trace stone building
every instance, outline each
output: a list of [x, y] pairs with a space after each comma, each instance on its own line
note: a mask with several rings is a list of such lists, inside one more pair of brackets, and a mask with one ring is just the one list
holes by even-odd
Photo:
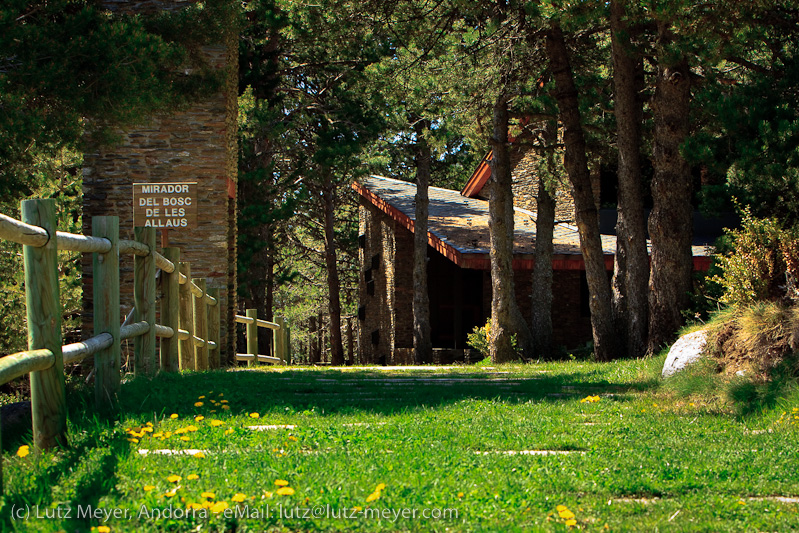
[[[360, 196], [360, 233], [359, 240], [360, 274], [359, 343], [361, 363], [401, 364], [409, 362], [413, 344], [413, 240], [416, 185], [412, 183], [373, 175], [352, 187]], [[467, 348], [466, 337], [475, 326], [482, 326], [490, 315], [491, 300], [489, 216], [488, 203], [482, 190], [490, 175], [489, 155], [480, 165], [462, 191], [431, 187], [429, 191], [428, 272], [432, 341], [434, 349], [448, 349], [448, 354]], [[592, 339], [587, 284], [577, 228], [571, 223], [574, 219], [573, 201], [567, 188], [563, 187], [556, 192], [556, 223], [554, 235], [552, 323], [554, 344], [572, 349]], [[532, 272], [535, 248], [535, 200], [515, 191], [514, 242], [514, 279], [518, 304], [527, 321], [531, 320]], [[512, 159], [514, 188], [534, 189], [534, 167], [524, 153]], [[602, 242], [606, 266], [609, 275], [613, 268], [616, 239], [614, 235], [602, 235]], [[710, 262], [704, 246], [694, 246], [695, 269], [706, 269]], [[446, 360], [435, 354], [435, 362]]]
[[[201, 52], [212, 67], [226, 72], [227, 83], [220, 92], [193, 105], [188, 109], [171, 115], [149, 117], [139, 126], [121, 132], [122, 141], [112, 147], [88, 151], [84, 156], [83, 179], [83, 232], [91, 235], [91, 217], [101, 215], [119, 216], [121, 239], [133, 239], [132, 183], [198, 182], [198, 228], [189, 230], [170, 229], [167, 236], [159, 230], [159, 243], [182, 248], [182, 259], [191, 263], [192, 277], [208, 278], [208, 288], [219, 288], [223, 313], [221, 355], [223, 362], [236, 352], [233, 332], [236, 286], [237, 76], [237, 35], [231, 32], [226, 42], [203, 46]], [[184, 0], [101, 0], [103, 7], [115, 12], [149, 13], [160, 10], [175, 10], [192, 3]], [[133, 307], [133, 257], [120, 257], [120, 278], [122, 313], [127, 314]], [[84, 309], [92, 309], [92, 284], [91, 257], [85, 254], [83, 264]], [[90, 336], [92, 315], [83, 317], [85, 335]]]

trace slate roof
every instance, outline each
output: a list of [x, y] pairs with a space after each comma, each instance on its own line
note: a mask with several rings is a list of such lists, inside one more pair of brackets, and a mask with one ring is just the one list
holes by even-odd
[[[465, 197], [458, 191], [434, 187], [429, 187], [429, 216], [428, 229], [432, 239], [455, 251], [460, 256], [488, 257], [490, 244], [488, 221], [489, 217], [488, 201]], [[415, 218], [415, 197], [416, 187], [414, 183], [378, 176], [371, 176], [353, 187], [360, 193], [411, 229]], [[535, 250], [535, 213], [515, 207], [514, 222], [514, 258], [532, 258]], [[554, 229], [554, 254], [564, 259], [581, 259], [578, 229], [574, 226], [559, 222]], [[602, 235], [602, 247], [607, 260], [615, 254], [616, 237], [612, 235]], [[694, 246], [694, 256], [708, 255], [704, 246]]]

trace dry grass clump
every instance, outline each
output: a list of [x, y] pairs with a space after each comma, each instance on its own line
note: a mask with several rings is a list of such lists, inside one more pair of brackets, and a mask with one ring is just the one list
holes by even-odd
[[731, 309], [716, 318], [711, 325], [706, 351], [718, 361], [719, 370], [727, 374], [732, 374], [742, 370], [753, 375], [757, 380], [768, 381], [776, 368], [781, 368], [794, 376], [799, 374], [799, 307], [786, 305], [776, 302], [759, 302], [748, 306]]

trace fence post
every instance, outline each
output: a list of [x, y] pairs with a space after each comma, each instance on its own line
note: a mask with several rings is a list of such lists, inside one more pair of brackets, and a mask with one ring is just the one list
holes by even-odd
[[176, 266], [172, 273], [161, 272], [162, 289], [161, 312], [161, 320], [164, 326], [171, 327], [175, 334], [170, 338], [160, 338], [160, 366], [162, 370], [169, 372], [179, 371], [179, 336], [178, 332], [180, 324], [180, 292], [179, 276], [180, 248], [174, 247], [167, 247], [163, 249], [163, 256]]
[[179, 342], [180, 364], [180, 370], [194, 370], [195, 358], [194, 354], [195, 350], [193, 339], [194, 332], [193, 325], [193, 315], [192, 296], [190, 291], [191, 273], [191, 267], [189, 262], [180, 262], [179, 267], [180, 273], [186, 277], [186, 283], [180, 286], [180, 328], [188, 331], [189, 335], [188, 339]]
[[195, 353], [196, 361], [195, 366], [196, 370], [201, 371], [208, 370], [209, 366], [209, 359], [207, 342], [208, 338], [208, 310], [205, 302], [206, 286], [206, 282], [205, 278], [196, 278], [191, 281], [199, 287], [202, 293], [201, 296], [193, 298], [194, 312], [194, 325], [195, 335], [204, 340], [205, 344], [196, 347]]
[[286, 324], [285, 333], [285, 358], [284, 363], [287, 365], [291, 365], [292, 359], [290, 327]]
[[31, 372], [30, 377], [34, 443], [37, 449], [47, 449], [59, 444], [66, 444], [66, 404], [61, 331], [61, 311], [59, 291], [56, 233], [56, 211], [55, 200], [50, 199], [42, 200], [24, 200], [21, 204], [22, 222], [44, 228], [51, 238], [44, 247], [23, 246], [24, 268], [28, 330], [28, 346], [30, 350], [47, 349], [54, 354], [54, 365], [46, 370]]
[[257, 309], [246, 309], [246, 317], [255, 319], [254, 320], [252, 324], [246, 324], [246, 341], [247, 353], [254, 355], [254, 358], [248, 362], [248, 366], [253, 366], [257, 362], [258, 346], [258, 336], [257, 325], [254, 321], [257, 320]]
[[285, 321], [283, 317], [275, 317], [274, 321], [279, 327], [273, 336], [274, 356], [280, 359], [281, 363], [286, 363], [285, 344], [286, 337], [285, 332]]
[[136, 375], [153, 375], [156, 370], [156, 354], [155, 319], [156, 279], [155, 253], [156, 233], [155, 228], [149, 227], [135, 227], [134, 232], [135, 240], [148, 246], [151, 252], [146, 256], [134, 256], [134, 292], [135, 322], [145, 321], [151, 326], [146, 334], [135, 337], [134, 342], [134, 370]]
[[353, 317], [347, 317], [347, 332], [348, 354], [347, 361], [344, 363], [347, 365], [354, 365], [354, 345], [353, 322]]
[[119, 253], [118, 249], [119, 231], [118, 216], [97, 216], [92, 218], [92, 236], [108, 239], [111, 243], [111, 248], [106, 254], [94, 253], [92, 269], [93, 283], [93, 332], [95, 336], [106, 331], [114, 338], [111, 346], [95, 354], [94, 358], [95, 376], [95, 405], [99, 411], [111, 411], [117, 402], [120, 389], [121, 352], [120, 339]]
[[221, 368], [221, 348], [220, 344], [221, 340], [221, 324], [220, 320], [221, 314], [221, 303], [219, 295], [220, 291], [218, 288], [210, 288], [207, 293], [216, 300], [217, 304], [209, 308], [208, 331], [209, 340], [213, 341], [217, 345], [213, 351], [209, 351], [209, 366], [212, 368]]

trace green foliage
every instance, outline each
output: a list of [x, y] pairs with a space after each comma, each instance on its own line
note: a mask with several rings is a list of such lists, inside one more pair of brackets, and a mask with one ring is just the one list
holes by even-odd
[[789, 289], [786, 285], [797, 277], [796, 265], [799, 261], [799, 251], [796, 245], [799, 233], [796, 227], [788, 229], [775, 218], [755, 218], [747, 207], [743, 212], [742, 228], [738, 230], [728, 230], [727, 235], [729, 248], [726, 252], [716, 258], [722, 274], [713, 277], [712, 281], [720, 286], [723, 291], [720, 301], [725, 304], [736, 305], [748, 304], [761, 300], [772, 300], [785, 297]]
[[82, 146], [84, 129], [100, 140], [111, 140], [113, 127], [137, 122], [148, 113], [173, 110], [185, 104], [190, 97], [212, 91], [219, 86], [220, 74], [204, 70], [203, 61], [179, 41], [185, 36], [196, 47], [196, 32], [183, 31], [188, 24], [180, 24], [181, 32], [168, 31], [163, 36], [152, 32], [167, 28], [168, 18], [190, 18], [196, 22], [195, 29], [212, 21], [219, 24], [216, 16], [200, 16], [204, 11], [197, 8], [186, 13], [162, 15], [148, 28], [146, 18], [112, 14], [101, 10], [88, 0], [9, 0], [0, 7], [0, 185], [0, 194], [14, 193], [26, 180], [29, 169], [42, 157], [54, 157], [64, 148], [74, 149]]
[[[31, 174], [27, 183], [26, 196], [33, 198], [55, 198], [57, 207], [57, 222], [59, 230], [74, 233], [81, 233], [82, 182], [77, 172], [82, 160], [80, 155], [63, 149], [57, 158], [38, 158], [34, 167], [30, 167]], [[0, 297], [3, 303], [2, 326], [0, 330], [0, 354], [8, 354], [27, 349], [27, 336], [23, 261], [21, 245], [0, 239]], [[71, 331], [77, 330], [80, 326], [81, 299], [82, 295], [80, 259], [80, 253], [60, 251], [59, 256], [59, 287], [64, 315], [62, 322], [62, 335], [68, 339]], [[0, 212], [19, 220], [19, 201], [13, 196], [0, 202]]]
[[[483, 356], [489, 356], [490, 344], [491, 318], [489, 317], [485, 325], [481, 327], [476, 325], [472, 332], [472, 333], [467, 334], [467, 344], [474, 349], [478, 350]], [[517, 340], [517, 336], [515, 333], [511, 335], [511, 346], [517, 358], [521, 358], [521, 354]]]

